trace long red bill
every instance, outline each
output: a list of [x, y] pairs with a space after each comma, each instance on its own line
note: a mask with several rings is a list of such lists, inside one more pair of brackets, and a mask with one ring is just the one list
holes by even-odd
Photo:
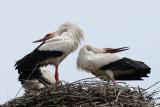
[[54, 33], [55, 32], [49, 33], [43, 38], [32, 42], [35, 43], [40, 42], [44, 42], [49, 39], [53, 37], [54, 37]]
[[115, 53], [123, 51], [129, 50], [129, 47], [122, 47], [120, 48], [115, 48], [117, 49], [109, 48], [104, 48], [106, 54], [107, 53]]

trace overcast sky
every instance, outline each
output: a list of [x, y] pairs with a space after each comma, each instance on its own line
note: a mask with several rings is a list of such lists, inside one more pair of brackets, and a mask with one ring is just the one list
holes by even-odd
[[[0, 72], [0, 104], [14, 97], [20, 88], [21, 86], [17, 79], [18, 77], [17, 72], [14, 68], [15, 61], [22, 57], [33, 50], [39, 44], [34, 44], [31, 42], [42, 37], [47, 33], [56, 30], [58, 26], [64, 22], [70, 22], [78, 24], [85, 33], [85, 40], [82, 44], [90, 44], [97, 47], [117, 47], [130, 46], [131, 50], [121, 53], [121, 55], [137, 60], [143, 61], [151, 67], [152, 71], [150, 77], [141, 82], [139, 81], [132, 82], [128, 82], [128, 84], [137, 86], [138, 85], [144, 88], [160, 80], [160, 64], [159, 66], [160, 46], [160, 0], [93, 0], [28, 0], [0, 0], [0, 35], [1, 39], [0, 46], [1, 51], [0, 58], [1, 71]], [[80, 79], [87, 77], [92, 77], [92, 75], [85, 72], [81, 72], [76, 69], [76, 60], [78, 53], [78, 49], [76, 52], [70, 55], [61, 63], [60, 68], [60, 79], [71, 82]], [[23, 89], [19, 95], [20, 97], [23, 93]], [[52, 66], [51, 68], [52, 72], [54, 69]]]

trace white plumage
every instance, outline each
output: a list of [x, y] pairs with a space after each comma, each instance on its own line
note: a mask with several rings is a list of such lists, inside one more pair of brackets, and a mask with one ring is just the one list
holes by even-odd
[[102, 50], [104, 49], [101, 49], [95, 48], [89, 45], [84, 45], [80, 50], [79, 55], [77, 61], [77, 67], [80, 69], [86, 69], [88, 71], [97, 69], [97, 70], [103, 65], [108, 64], [117, 60], [121, 59], [122, 57], [119, 56], [115, 54], [107, 53], [103, 53], [106, 52]]
[[77, 61], [77, 67], [88, 72], [90, 72], [96, 76], [104, 80], [141, 80], [141, 77], [147, 77], [147, 74], [150, 73], [150, 69], [147, 65], [140, 61], [136, 61], [125, 57], [120, 57], [115, 53], [127, 50], [128, 50], [128, 47], [124, 47], [115, 49], [109, 48], [96, 48], [89, 45], [84, 45], [80, 50], [79, 55]]

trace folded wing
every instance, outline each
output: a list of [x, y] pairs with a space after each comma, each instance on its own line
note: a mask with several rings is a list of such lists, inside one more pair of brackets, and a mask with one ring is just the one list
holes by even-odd
[[142, 77], [148, 77], [147, 74], [149, 74], [151, 69], [150, 67], [143, 62], [139, 61], [137, 61], [127, 58], [123, 58], [121, 59], [106, 65], [104, 65], [101, 67], [99, 68], [102, 70], [111, 70], [109, 71], [113, 72], [114, 78], [116, 80], [142, 80]]

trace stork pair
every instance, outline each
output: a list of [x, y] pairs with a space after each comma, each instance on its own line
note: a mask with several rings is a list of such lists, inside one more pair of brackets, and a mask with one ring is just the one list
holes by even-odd
[[[63, 59], [67, 57], [70, 53], [75, 51], [78, 47], [83, 39], [84, 39], [82, 31], [77, 25], [68, 23], [63, 23], [58, 29], [58, 30], [52, 33], [48, 33], [44, 38], [33, 42], [35, 43], [40, 41], [42, 43], [34, 50], [30, 53], [25, 56], [21, 59], [17, 61], [15, 65], [16, 69], [18, 69], [19, 76], [19, 80], [23, 84], [25, 80], [29, 80], [36, 79], [40, 81], [47, 82], [47, 77], [49, 76], [44, 76], [44, 72], [49, 71], [44, 69], [43, 67], [49, 65], [47, 64], [55, 65], [55, 74], [54, 76], [56, 81], [59, 81], [58, 68], [59, 65]], [[104, 80], [139, 80], [143, 79], [140, 77], [147, 77], [147, 74], [150, 73], [150, 67], [149, 67], [144, 63], [139, 61], [135, 61], [128, 58], [121, 57], [115, 54], [115, 53], [123, 51], [128, 50], [128, 47], [118, 48], [117, 49], [107, 48], [101, 49], [103, 48], [96, 48], [87, 44], [80, 49], [79, 55], [77, 61], [77, 67], [93, 74], [94, 75], [99, 77]]]

